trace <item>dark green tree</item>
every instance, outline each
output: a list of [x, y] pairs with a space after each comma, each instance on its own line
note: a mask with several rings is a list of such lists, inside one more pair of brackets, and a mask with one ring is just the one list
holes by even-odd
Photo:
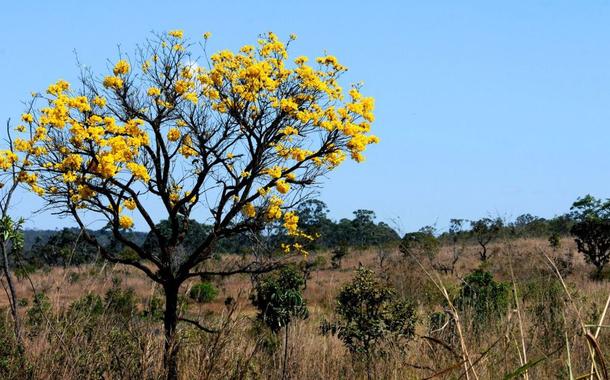
[[362, 356], [365, 361], [368, 379], [372, 379], [372, 361], [376, 355], [383, 352], [381, 344], [386, 339], [393, 338], [397, 341], [401, 339], [407, 339], [413, 337], [416, 318], [415, 309], [411, 302], [398, 297], [394, 289], [382, 283], [373, 271], [360, 267], [356, 272], [354, 279], [343, 287], [337, 297], [337, 304], [336, 311], [340, 319], [336, 326], [338, 336], [353, 355]]
[[425, 258], [431, 261], [433, 261], [439, 252], [441, 246], [439, 241], [436, 237], [434, 227], [430, 226], [426, 226], [415, 232], [406, 233], [401, 242], [399, 248], [400, 251], [403, 255], [413, 257], [418, 259]]
[[217, 288], [210, 282], [201, 282], [194, 285], [191, 289], [189, 293], [189, 297], [197, 302], [202, 303], [208, 303], [212, 301], [217, 297], [219, 292]]
[[60, 266], [78, 265], [95, 261], [99, 257], [97, 248], [92, 244], [85, 240], [79, 230], [69, 228], [65, 228], [50, 237], [47, 241], [38, 240], [32, 247], [28, 255], [38, 265]]
[[603, 201], [590, 195], [587, 195], [574, 202], [571, 208], [571, 214], [576, 222], [572, 227], [570, 231], [575, 238], [578, 251], [583, 254], [587, 262], [593, 264], [596, 268], [595, 277], [600, 279], [602, 274], [603, 269], [610, 259], [610, 200]]
[[276, 334], [282, 329], [284, 329], [284, 358], [283, 363], [282, 378], [286, 377], [287, 364], [288, 358], [289, 334], [289, 326], [292, 321], [296, 319], [306, 319], [309, 314], [307, 306], [302, 293], [305, 286], [305, 279], [301, 271], [296, 266], [287, 266], [276, 272], [265, 276], [257, 281], [251, 299], [253, 305], [257, 308], [258, 312], [257, 318], [264, 323]]
[[494, 219], [488, 218], [483, 218], [476, 221], [471, 221], [471, 233], [481, 248], [479, 251], [480, 260], [484, 262], [490, 258], [490, 254], [488, 252], [488, 244], [498, 237], [503, 227], [503, 221], [499, 218]]
[[509, 287], [507, 284], [495, 281], [492, 274], [481, 269], [476, 269], [463, 279], [464, 280], [454, 304], [461, 311], [470, 313], [471, 314], [475, 329], [486, 325], [490, 320], [501, 317], [507, 311], [509, 304]]

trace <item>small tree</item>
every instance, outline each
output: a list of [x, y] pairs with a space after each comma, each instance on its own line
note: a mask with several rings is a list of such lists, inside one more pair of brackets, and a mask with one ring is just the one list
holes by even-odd
[[[8, 150], [0, 150], [0, 189], [4, 189], [0, 195], [0, 258], [2, 262], [2, 273], [7, 283], [6, 287], [11, 314], [13, 321], [13, 329], [19, 354], [23, 356], [24, 350], [23, 339], [21, 329], [21, 320], [19, 315], [16, 289], [11, 264], [15, 264], [18, 262], [22, 252], [24, 243], [23, 228], [23, 218], [16, 221], [12, 219], [9, 212], [11, 207], [15, 192], [23, 180], [20, 164], [17, 155], [13, 152], [15, 148], [10, 128], [10, 120], [6, 123], [7, 133], [7, 138]], [[22, 159], [29, 160], [31, 153], [26, 153]]]
[[295, 266], [287, 266], [277, 273], [264, 277], [256, 283], [254, 294], [251, 296], [252, 304], [259, 310], [258, 315], [258, 319], [262, 321], [276, 334], [283, 328], [285, 334], [282, 378], [285, 378], [287, 368], [289, 335], [289, 324], [295, 319], [304, 319], [308, 317], [308, 311], [306, 303], [303, 297], [302, 292], [305, 286], [305, 279], [300, 271]]
[[435, 228], [431, 226], [426, 226], [416, 232], [406, 233], [401, 242], [399, 249], [405, 256], [411, 256], [417, 258], [426, 258], [431, 261], [435, 259], [439, 252], [441, 246], [439, 241], [435, 235]]
[[[369, 133], [373, 119], [374, 99], [360, 95], [360, 85], [353, 86], [346, 97], [338, 79], [347, 70], [333, 55], [320, 56], [312, 67], [304, 56], [288, 61], [288, 45], [272, 33], [263, 36], [256, 46], [245, 45], [237, 52], [221, 51], [198, 63], [197, 56], [209, 57], [207, 52], [191, 53], [192, 48], [199, 46], [184, 39], [182, 30], [174, 30], [146, 41], [130, 60], [123, 54], [105, 77], [99, 77], [88, 71], [81, 72], [81, 87], [74, 89], [63, 79], [49, 86], [45, 94], [36, 94], [18, 129], [24, 134], [15, 141], [14, 150], [31, 158], [22, 162], [27, 169], [20, 174], [22, 181], [57, 211], [71, 216], [84, 230], [88, 218], [95, 217], [107, 221], [115, 240], [131, 251], [129, 256], [110, 252], [95, 236], [84, 231], [85, 238], [97, 247], [106, 260], [135, 267], [161, 286], [165, 296], [165, 367], [168, 379], [176, 379], [178, 350], [177, 325], [181, 318], [178, 312], [178, 296], [182, 283], [193, 277], [264, 272], [277, 266], [254, 255], [237, 267], [212, 270], [201, 266], [213, 258], [217, 243], [244, 234], [256, 234], [277, 221], [293, 237], [305, 238], [298, 228], [298, 216], [291, 209], [310, 194], [311, 185], [350, 156], [361, 163], [366, 145], [379, 141]], [[210, 230], [196, 247], [188, 249], [185, 242], [192, 216], [210, 222]], [[156, 250], [145, 250], [126, 233], [134, 227], [134, 215], [155, 238]], [[170, 226], [167, 235], [153, 219], [151, 209]], [[299, 252], [302, 244], [295, 242], [283, 246], [286, 252]]]
[[201, 282], [194, 285], [191, 289], [189, 293], [189, 297], [199, 303], [208, 303], [214, 300], [218, 295], [218, 290], [212, 283], [208, 282]]
[[348, 243], [342, 243], [334, 249], [332, 251], [331, 260], [331, 264], [333, 269], [337, 269], [341, 268], [341, 266], [343, 258], [349, 254], [349, 248], [347, 244]]
[[503, 226], [503, 221], [499, 218], [494, 219], [488, 218], [483, 218], [476, 221], [471, 221], [471, 233], [481, 248], [479, 252], [480, 261], [486, 262], [490, 257], [488, 253], [488, 244], [497, 238]]
[[343, 341], [352, 354], [364, 356], [368, 379], [372, 378], [372, 360], [376, 354], [381, 352], [380, 344], [387, 338], [409, 338], [413, 336], [415, 323], [415, 309], [410, 302], [398, 298], [394, 289], [381, 283], [373, 271], [360, 267], [356, 272], [354, 279], [342, 288], [337, 298], [337, 304], [336, 311], [340, 318], [336, 326], [339, 338]]
[[561, 248], [561, 237], [560, 235], [556, 233], [553, 233], [549, 236], [548, 241], [550, 246], [553, 250], [555, 252], [559, 249]]
[[471, 312], [475, 329], [484, 326], [488, 321], [499, 317], [506, 313], [509, 305], [509, 285], [495, 281], [492, 274], [481, 269], [476, 269], [465, 277], [457, 297], [454, 302], [455, 306], [462, 311], [467, 311]]
[[13, 276], [11, 272], [11, 267], [9, 263], [17, 261], [18, 256], [23, 248], [24, 239], [22, 227], [23, 223], [22, 218], [15, 223], [8, 214], [4, 214], [0, 219], [0, 252], [2, 256], [2, 272], [7, 282], [7, 294], [9, 297], [9, 304], [14, 326], [14, 331], [18, 350], [20, 354], [24, 353], [23, 341], [21, 329], [21, 323], [18, 308], [17, 295]]
[[603, 269], [610, 259], [610, 199], [604, 202], [590, 195], [587, 195], [573, 203], [571, 209], [571, 213], [576, 222], [572, 227], [570, 231], [575, 238], [578, 251], [583, 254], [587, 262], [593, 264], [596, 268], [595, 277], [600, 279], [602, 274]]
[[455, 273], [455, 266], [465, 250], [465, 242], [462, 235], [464, 231], [464, 225], [466, 221], [463, 219], [450, 219], [449, 235], [451, 236], [452, 248], [452, 258], [450, 268], [451, 275]]

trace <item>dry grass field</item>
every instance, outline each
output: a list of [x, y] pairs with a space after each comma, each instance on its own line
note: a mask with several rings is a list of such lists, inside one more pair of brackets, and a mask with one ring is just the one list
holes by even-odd
[[[481, 265], [474, 246], [466, 248], [453, 274], [436, 272], [426, 260], [415, 261], [403, 258], [397, 250], [372, 249], [352, 252], [344, 259], [340, 269], [333, 269], [326, 263], [312, 272], [304, 293], [310, 312], [309, 318], [291, 324], [287, 377], [295, 379], [343, 379], [366, 378], [366, 372], [336, 336], [320, 334], [320, 322], [334, 319], [335, 298], [341, 287], [352, 278], [355, 269], [361, 265], [371, 269], [416, 305], [418, 319], [415, 336], [403, 344], [390, 344], [374, 364], [373, 377], [383, 379], [423, 379], [576, 378], [590, 373], [593, 355], [600, 374], [610, 360], [608, 321], [601, 320], [610, 290], [607, 281], [594, 281], [588, 276], [593, 269], [583, 261], [571, 240], [564, 240], [560, 249], [554, 252], [545, 240], [498, 241], [492, 248], [492, 258], [483, 265], [498, 280], [509, 284], [512, 292], [510, 306], [502, 316], [481, 327], [474, 323], [474, 316], [465, 311], [440, 328], [433, 328], [429, 321], [434, 312], [452, 312], [442, 294], [455, 295], [467, 273]], [[149, 310], [161, 296], [160, 290], [141, 274], [124, 266], [105, 264], [39, 271], [18, 281], [18, 292], [26, 333], [25, 361], [20, 362], [11, 346], [11, 322], [5, 293], [0, 295], [2, 315], [0, 350], [0, 373], [11, 378], [58, 379], [128, 379], [137, 378], [154, 379], [162, 377], [163, 336], [161, 322]], [[256, 311], [250, 304], [251, 278], [242, 274], [214, 281], [221, 294], [210, 304], [197, 304], [185, 297], [182, 314], [220, 330], [217, 334], [204, 333], [187, 324], [181, 324], [181, 378], [186, 379], [281, 379], [281, 350], [282, 339], [274, 339], [254, 323]], [[114, 311], [107, 306], [97, 313], [78, 312], [70, 305], [89, 294], [106, 295], [109, 289], [132, 290], [135, 309]], [[34, 290], [48, 297], [48, 307], [35, 307]], [[452, 247], [444, 247], [438, 261], [448, 260]], [[547, 257], [564, 273], [561, 280]], [[566, 262], [573, 264], [569, 271], [561, 270]], [[327, 258], [321, 262], [330, 263], [329, 253], [320, 253]], [[188, 294], [190, 283], [182, 290]], [[229, 296], [235, 301], [225, 302]]]

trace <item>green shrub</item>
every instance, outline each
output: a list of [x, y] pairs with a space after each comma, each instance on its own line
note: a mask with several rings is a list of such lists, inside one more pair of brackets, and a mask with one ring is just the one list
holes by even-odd
[[400, 252], [405, 256], [409, 256], [417, 258], [426, 258], [433, 260], [437, 255], [440, 250], [441, 245], [439, 240], [434, 236], [435, 230], [433, 227], [428, 226], [421, 229], [417, 232], [407, 233], [402, 239], [399, 248]]
[[332, 251], [331, 262], [332, 268], [335, 269], [339, 269], [341, 266], [342, 261], [344, 257], [348, 255], [349, 251], [349, 247], [345, 244], [341, 244]]
[[464, 281], [454, 302], [457, 308], [462, 311], [471, 312], [475, 327], [479, 327], [492, 320], [505, 314], [509, 306], [509, 288], [508, 284], [494, 281], [492, 274], [481, 269], [476, 269], [463, 279]]
[[104, 304], [102, 299], [98, 294], [89, 293], [77, 300], [71, 304], [69, 309], [71, 313], [76, 314], [90, 316], [97, 316], [102, 314], [104, 310]]
[[19, 352], [19, 349], [12, 328], [12, 321], [10, 321], [5, 309], [0, 308], [0, 378], [8, 380], [27, 379], [32, 378], [32, 369], [25, 356]]
[[104, 302], [108, 311], [127, 319], [132, 317], [136, 312], [136, 300], [134, 291], [130, 288], [126, 290], [121, 289], [117, 284], [108, 290], [105, 296]]
[[272, 331], [276, 332], [285, 327], [295, 318], [305, 319], [308, 315], [308, 311], [307, 306], [302, 296], [302, 291], [305, 284], [305, 280], [301, 272], [295, 267], [290, 266], [284, 268], [278, 272], [267, 276], [258, 281], [255, 287], [255, 291], [251, 298], [252, 304], [259, 310], [258, 319], [263, 321]]
[[161, 298], [157, 296], [151, 297], [142, 313], [142, 318], [149, 318], [155, 320], [159, 320], [163, 318], [164, 311], [164, 307], [163, 302]]
[[371, 270], [364, 268], [359, 268], [356, 272], [354, 279], [343, 287], [337, 297], [337, 306], [336, 311], [340, 319], [334, 328], [340, 338], [352, 354], [363, 358], [369, 378], [371, 378], [372, 362], [374, 357], [384, 352], [382, 343], [391, 339], [395, 343], [399, 343], [401, 339], [407, 339], [413, 337], [416, 319], [415, 309], [412, 303], [397, 296], [394, 289], [382, 283]]
[[209, 282], [201, 282], [194, 285], [191, 289], [189, 293], [189, 297], [199, 303], [208, 303], [212, 301], [217, 297], [219, 292], [217, 288], [213, 284]]
[[41, 327], [48, 317], [51, 310], [51, 305], [47, 296], [44, 293], [40, 292], [35, 294], [33, 298], [32, 305], [27, 313], [27, 322], [33, 327], [32, 332], [36, 333], [39, 327]]

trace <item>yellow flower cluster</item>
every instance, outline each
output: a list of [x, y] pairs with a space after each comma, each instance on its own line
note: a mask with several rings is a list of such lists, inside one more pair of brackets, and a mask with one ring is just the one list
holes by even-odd
[[290, 185], [283, 180], [278, 180], [276, 183], [276, 188], [280, 193], [285, 194], [290, 190]]
[[0, 150], [0, 169], [4, 170], [8, 170], [9, 169], [17, 162], [18, 158], [18, 156], [13, 152], [9, 150]]
[[273, 220], [280, 219], [282, 215], [281, 207], [283, 203], [282, 199], [276, 196], [274, 196], [269, 199], [269, 204], [266, 213], [266, 217], [271, 220]]
[[116, 76], [106, 76], [103, 81], [103, 86], [107, 88], [111, 88], [117, 90], [123, 88], [123, 81], [120, 77]]
[[160, 96], [161, 92], [159, 88], [155, 87], [151, 87], [147, 90], [147, 94], [152, 97], [156, 97]]
[[273, 178], [280, 178], [282, 175], [282, 167], [279, 166], [276, 166], [266, 169], [265, 173], [272, 177]]
[[[115, 177], [125, 167], [137, 179], [146, 182], [150, 177], [148, 169], [134, 161], [139, 154], [140, 148], [149, 144], [148, 134], [142, 129], [143, 121], [139, 119], [132, 119], [121, 125], [112, 117], [98, 115], [92, 112], [91, 104], [103, 108], [106, 104], [106, 98], [96, 96], [91, 100], [85, 96], [70, 96], [70, 85], [64, 81], [58, 81], [46, 90], [52, 96], [48, 101], [50, 106], [41, 108], [37, 121], [32, 114], [22, 114], [22, 119], [34, 126], [28, 138], [15, 138], [13, 147], [15, 151], [38, 157], [39, 169], [51, 170], [62, 178], [68, 188], [72, 200], [76, 203], [80, 200], [89, 199], [94, 193], [92, 189], [84, 185], [84, 181], [97, 177], [104, 179]], [[22, 175], [20, 180], [29, 184], [35, 192], [42, 195], [45, 191], [37, 185], [38, 177], [30, 174], [39, 172], [33, 167], [31, 172]], [[0, 168], [7, 168], [18, 160], [16, 154], [0, 153]], [[125, 61], [119, 61], [114, 70], [116, 74], [123, 75], [129, 71], [129, 64]], [[32, 164], [31, 160], [24, 159], [23, 165], [27, 170]], [[49, 193], [56, 193], [57, 187], [53, 185], [53, 190], [49, 188]], [[120, 81], [120, 77], [110, 77]]]
[[179, 129], [177, 128], [171, 128], [168, 132], [167, 136], [168, 140], [174, 142], [180, 139], [181, 135], [181, 133]]
[[186, 158], [188, 158], [192, 156], [198, 156], [198, 152], [193, 148], [193, 144], [192, 139], [190, 135], [186, 135], [183, 140], [181, 146], [179, 150], [180, 154], [184, 156]]
[[246, 203], [248, 204], [245, 204], [242, 211], [247, 217], [251, 218], [256, 216], [256, 210], [254, 206], [250, 203]]
[[137, 206], [135, 201], [131, 198], [127, 199], [123, 203], [125, 207], [130, 210], [134, 210]]
[[299, 217], [295, 214], [297, 213], [290, 211], [292, 212], [286, 212], [284, 215], [284, 226], [288, 232], [289, 235], [296, 235], [298, 232], [298, 225]]
[[168, 34], [171, 37], [173, 37], [178, 39], [182, 39], [184, 35], [184, 32], [181, 30], [171, 30], [173, 31], [169, 31]]
[[119, 75], [123, 75], [127, 74], [130, 70], [130, 65], [127, 61], [122, 59], [118, 61], [113, 69], [113, 72], [115, 76]]
[[133, 220], [129, 216], [123, 215], [122, 214], [119, 218], [119, 224], [121, 228], [128, 229], [132, 228], [134, 224]]
[[[236, 126], [234, 139], [238, 141], [260, 125], [266, 141], [272, 141], [260, 166], [246, 166], [241, 160], [249, 156], [229, 146], [225, 168], [236, 181], [264, 174], [263, 178], [254, 178], [261, 200], [245, 204], [241, 210], [244, 216], [251, 218], [258, 214], [270, 221], [283, 219], [283, 224], [291, 236], [304, 236], [298, 230], [298, 217], [295, 213], [282, 211], [283, 196], [306, 183], [306, 175], [301, 182], [295, 179], [319, 165], [322, 172], [336, 167], [348, 157], [358, 162], [363, 161], [366, 146], [379, 142], [378, 138], [370, 134], [374, 116], [374, 99], [361, 95], [359, 84], [346, 91], [339, 85], [340, 77], [347, 69], [335, 56], [327, 55], [310, 60], [304, 56], [288, 61], [288, 45], [271, 32], [256, 43], [244, 46], [238, 51], [222, 50], [210, 56], [209, 65], [194, 64], [183, 51], [188, 47], [182, 30], [171, 30], [161, 37], [161, 46], [141, 64], [141, 72], [129, 77], [132, 67], [126, 59], [119, 59], [101, 83], [111, 94], [108, 101], [100, 95], [80, 96], [73, 95], [68, 82], [61, 80], [47, 88], [49, 106], [22, 115], [23, 124], [16, 128], [29, 134], [28, 138], [14, 139], [14, 150], [29, 155], [42, 168], [52, 171], [54, 178], [62, 178], [71, 197], [75, 203], [91, 198], [95, 193], [86, 183], [128, 179], [150, 182], [152, 168], [139, 164], [145, 162], [150, 136], [172, 142], [172, 159], [214, 156], [202, 146], [206, 140], [227, 137], [193, 133], [193, 115], [208, 117]], [[107, 101], [116, 105], [117, 97], [130, 96], [139, 79], [148, 98], [128, 113], [129, 117], [114, 118], [114, 109], [107, 109]], [[18, 158], [0, 150], [0, 168], [8, 170]], [[37, 172], [33, 170], [21, 179], [39, 193]], [[137, 208], [134, 199], [121, 198], [117, 203], [130, 210]], [[170, 200], [173, 205], [186, 193], [177, 188], [171, 191]], [[123, 228], [130, 228], [134, 225], [130, 217], [121, 214], [119, 221]], [[160, 120], [161, 126], [145, 126], [144, 120]], [[178, 61], [168, 61], [168, 57], [178, 57]], [[189, 159], [194, 165], [203, 160]], [[168, 62], [176, 62], [176, 67], [168, 66]]]
[[128, 162], [126, 166], [131, 172], [134, 177], [141, 180], [145, 182], [147, 182], [150, 180], [150, 176], [148, 172], [147, 168], [142, 165], [132, 162]]

